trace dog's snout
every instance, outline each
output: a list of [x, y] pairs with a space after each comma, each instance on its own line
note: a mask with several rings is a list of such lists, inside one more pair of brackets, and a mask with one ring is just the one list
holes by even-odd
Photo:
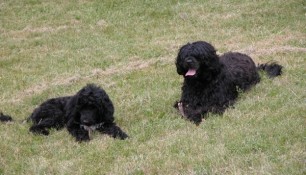
[[82, 120], [82, 123], [85, 125], [91, 125], [92, 122], [88, 120], [84, 119], [86, 120]]
[[196, 60], [195, 59], [193, 56], [189, 56], [185, 58], [185, 62], [188, 64], [192, 64], [195, 63]]
[[192, 63], [192, 59], [191, 58], [187, 58], [186, 61], [188, 63]]

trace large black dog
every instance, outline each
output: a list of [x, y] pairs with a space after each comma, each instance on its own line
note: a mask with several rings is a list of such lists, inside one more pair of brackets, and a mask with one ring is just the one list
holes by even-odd
[[48, 129], [53, 128], [59, 129], [66, 126], [70, 134], [75, 137], [77, 141], [86, 141], [90, 140], [90, 135], [93, 130], [98, 130], [99, 132], [107, 134], [115, 138], [124, 139], [129, 136], [121, 130], [114, 122], [114, 107], [109, 97], [104, 90], [97, 86], [93, 84], [89, 84], [82, 88], [77, 94], [72, 96], [62, 97], [50, 99], [44, 102], [38, 107], [35, 109], [29, 118], [33, 124], [30, 128], [30, 132], [46, 135], [50, 134], [49, 133]]
[[180, 48], [176, 61], [177, 74], [184, 76], [184, 82], [182, 88], [182, 92], [181, 99], [173, 105], [178, 109], [182, 116], [198, 124], [202, 121], [202, 117], [209, 112], [222, 114], [226, 108], [233, 104], [238, 96], [238, 92], [246, 90], [260, 81], [259, 70], [263, 70], [267, 72], [269, 77], [274, 77], [280, 75], [282, 72], [282, 66], [275, 63], [271, 63], [261, 64], [256, 67], [256, 65], [250, 57], [244, 54], [235, 52], [230, 52], [226, 53], [221, 56], [218, 56], [214, 47], [210, 44], [204, 41], [199, 41], [192, 43], [188, 43]]

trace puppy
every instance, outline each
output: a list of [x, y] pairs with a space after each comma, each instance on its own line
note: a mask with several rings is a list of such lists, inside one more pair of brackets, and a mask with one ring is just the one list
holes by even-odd
[[33, 133], [48, 135], [49, 133], [48, 129], [53, 128], [59, 129], [66, 127], [71, 135], [76, 138], [77, 141], [89, 141], [91, 132], [97, 130], [101, 133], [107, 134], [114, 138], [125, 139], [129, 136], [119, 128], [114, 121], [114, 107], [112, 102], [106, 92], [101, 88], [93, 84], [89, 84], [84, 87], [78, 92], [72, 96], [53, 98], [43, 102], [40, 106], [35, 109], [29, 118], [33, 124], [29, 130]]

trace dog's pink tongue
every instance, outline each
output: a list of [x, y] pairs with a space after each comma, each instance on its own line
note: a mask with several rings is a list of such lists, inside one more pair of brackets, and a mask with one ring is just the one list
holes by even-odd
[[196, 70], [194, 69], [189, 69], [187, 73], [186, 72], [185, 76], [192, 76], [196, 74]]

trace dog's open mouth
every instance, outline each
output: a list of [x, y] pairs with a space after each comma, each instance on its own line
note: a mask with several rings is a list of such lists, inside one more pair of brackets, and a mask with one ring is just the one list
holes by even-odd
[[92, 134], [95, 129], [94, 127], [85, 125], [80, 126], [85, 130], [88, 131], [89, 138], [91, 138]]
[[186, 72], [185, 76], [194, 76], [196, 73], [196, 69], [189, 69], [187, 73]]
[[80, 125], [80, 127], [87, 131], [88, 131], [89, 138], [91, 138], [93, 131], [94, 131], [99, 128], [102, 128], [104, 124], [103, 122], [101, 123], [100, 123], [93, 125], [88, 125], [90, 126], [86, 125]]

